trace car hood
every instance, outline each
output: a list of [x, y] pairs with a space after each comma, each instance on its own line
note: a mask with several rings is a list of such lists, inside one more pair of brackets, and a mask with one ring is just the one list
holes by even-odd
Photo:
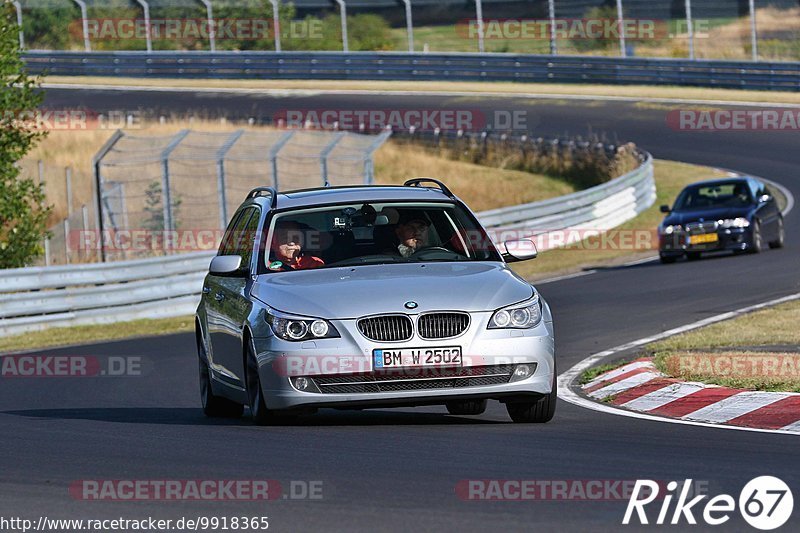
[[[258, 277], [252, 288], [252, 296], [280, 311], [301, 315], [333, 319], [344, 319], [384, 313], [419, 312], [438, 310], [487, 311], [528, 299], [533, 293], [531, 286], [501, 263], [489, 262], [369, 265], [263, 274]], [[419, 306], [410, 312], [403, 305], [411, 300]]]
[[739, 217], [748, 218], [751, 208], [747, 207], [727, 207], [723, 208], [719, 208], [698, 210], [674, 212], [664, 218], [663, 225], [675, 225], [679, 224], [684, 225], [688, 223], [700, 221], [701, 218], [705, 221], [714, 221], [722, 219], [731, 219]]

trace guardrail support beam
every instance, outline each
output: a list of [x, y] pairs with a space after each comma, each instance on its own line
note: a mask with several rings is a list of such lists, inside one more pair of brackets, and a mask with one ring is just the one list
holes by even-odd
[[138, 4], [142, 6], [143, 10], [145, 28], [146, 36], [145, 34], [147, 52], [152, 52], [152, 33], [151, 29], [150, 16], [149, 5], [146, 0], [136, 0]]

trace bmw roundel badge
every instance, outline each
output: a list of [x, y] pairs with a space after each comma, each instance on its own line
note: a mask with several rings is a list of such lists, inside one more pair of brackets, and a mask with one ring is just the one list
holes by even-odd
[[417, 302], [411, 301], [409, 301], [404, 304], [404, 306], [405, 308], [410, 309], [416, 309], [418, 306]]

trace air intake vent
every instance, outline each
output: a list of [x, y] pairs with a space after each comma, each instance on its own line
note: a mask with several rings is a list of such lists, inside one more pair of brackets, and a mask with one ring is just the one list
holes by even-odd
[[362, 334], [369, 339], [376, 341], [404, 341], [411, 338], [413, 329], [411, 319], [405, 315], [385, 315], [361, 319], [358, 322], [358, 327]]
[[459, 335], [466, 331], [470, 322], [470, 317], [468, 313], [451, 312], [447, 313], [432, 313], [421, 315], [418, 320], [418, 330], [419, 336], [425, 339], [444, 339], [454, 337]]

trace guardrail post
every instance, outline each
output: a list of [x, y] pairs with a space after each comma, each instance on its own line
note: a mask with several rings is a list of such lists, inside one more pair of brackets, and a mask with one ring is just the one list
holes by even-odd
[[281, 51], [280, 23], [279, 18], [279, 4], [278, 0], [270, 0], [272, 5], [273, 13], [273, 20], [274, 44], [276, 53]]
[[328, 175], [328, 170], [327, 159], [331, 151], [335, 148], [336, 144], [342, 140], [346, 134], [344, 131], [339, 133], [335, 134], [334, 138], [321, 150], [320, 155], [321, 174], [323, 186], [329, 186]]
[[92, 162], [94, 177], [94, 182], [96, 206], [96, 225], [100, 246], [100, 254], [101, 262], [107, 261], [105, 246], [104, 225], [102, 192], [102, 186], [103, 180], [101, 172], [101, 168], [102, 160], [113, 147], [124, 135], [123, 130], [117, 130], [93, 157]]
[[152, 42], [151, 29], [150, 16], [149, 5], [146, 0], [135, 0], [143, 7], [143, 12], [145, 25], [145, 29], [146, 35], [145, 34], [147, 52], [152, 52]]
[[557, 55], [557, 44], [555, 34], [555, 9], [554, 0], [548, 0], [548, 14], [550, 25], [550, 55]]
[[278, 176], [277, 157], [278, 153], [294, 134], [294, 131], [290, 131], [284, 133], [274, 145], [270, 148], [269, 157], [273, 178], [273, 185], [276, 190], [278, 190], [279, 181]]
[[209, 45], [211, 53], [216, 51], [215, 40], [216, 39], [215, 24], [213, 16], [213, 9], [210, 0], [200, 0], [206, 8], [207, 21], [208, 25], [209, 39]]
[[22, 27], [23, 20], [22, 11], [22, 7], [19, 1], [13, 0], [13, 4], [15, 8], [17, 17], [18, 33], [18, 37], [20, 50], [25, 48], [24, 33]]
[[621, 57], [627, 57], [626, 40], [624, 27], [623, 8], [622, 0], [616, 0], [617, 14], [618, 27], [619, 35], [619, 39], [620, 53]]
[[217, 155], [217, 174], [221, 229], [225, 229], [228, 223], [226, 190], [224, 160], [226, 154], [242, 135], [245, 131], [240, 129], [234, 132], [219, 149]]
[[476, 8], [476, 18], [478, 29], [478, 47], [479, 53], [483, 53], [485, 51], [484, 44], [484, 25], [482, 9], [482, 0], [475, 0]]
[[349, 50], [348, 44], [347, 27], [347, 20], [346, 5], [344, 0], [335, 0], [340, 8], [341, 26], [342, 36], [343, 52], [348, 52]]
[[405, 6], [405, 12], [407, 35], [408, 47], [409, 53], [414, 53], [413, 21], [412, 23], [412, 11], [411, 0], [402, 0]]
[[750, 23], [751, 29], [751, 43], [752, 61], [758, 61], [758, 40], [757, 35], [756, 14], [754, 0], [749, 0]]
[[81, 11], [82, 23], [82, 28], [84, 44], [84, 48], [87, 52], [91, 51], [91, 46], [89, 37], [88, 26], [88, 20], [87, 7], [86, 3], [82, 0], [73, 0], [79, 7]]
[[687, 27], [689, 52], [689, 59], [693, 60], [695, 59], [694, 40], [694, 33], [692, 17], [691, 6], [691, 0], [685, 0], [685, 14], [687, 23]]

